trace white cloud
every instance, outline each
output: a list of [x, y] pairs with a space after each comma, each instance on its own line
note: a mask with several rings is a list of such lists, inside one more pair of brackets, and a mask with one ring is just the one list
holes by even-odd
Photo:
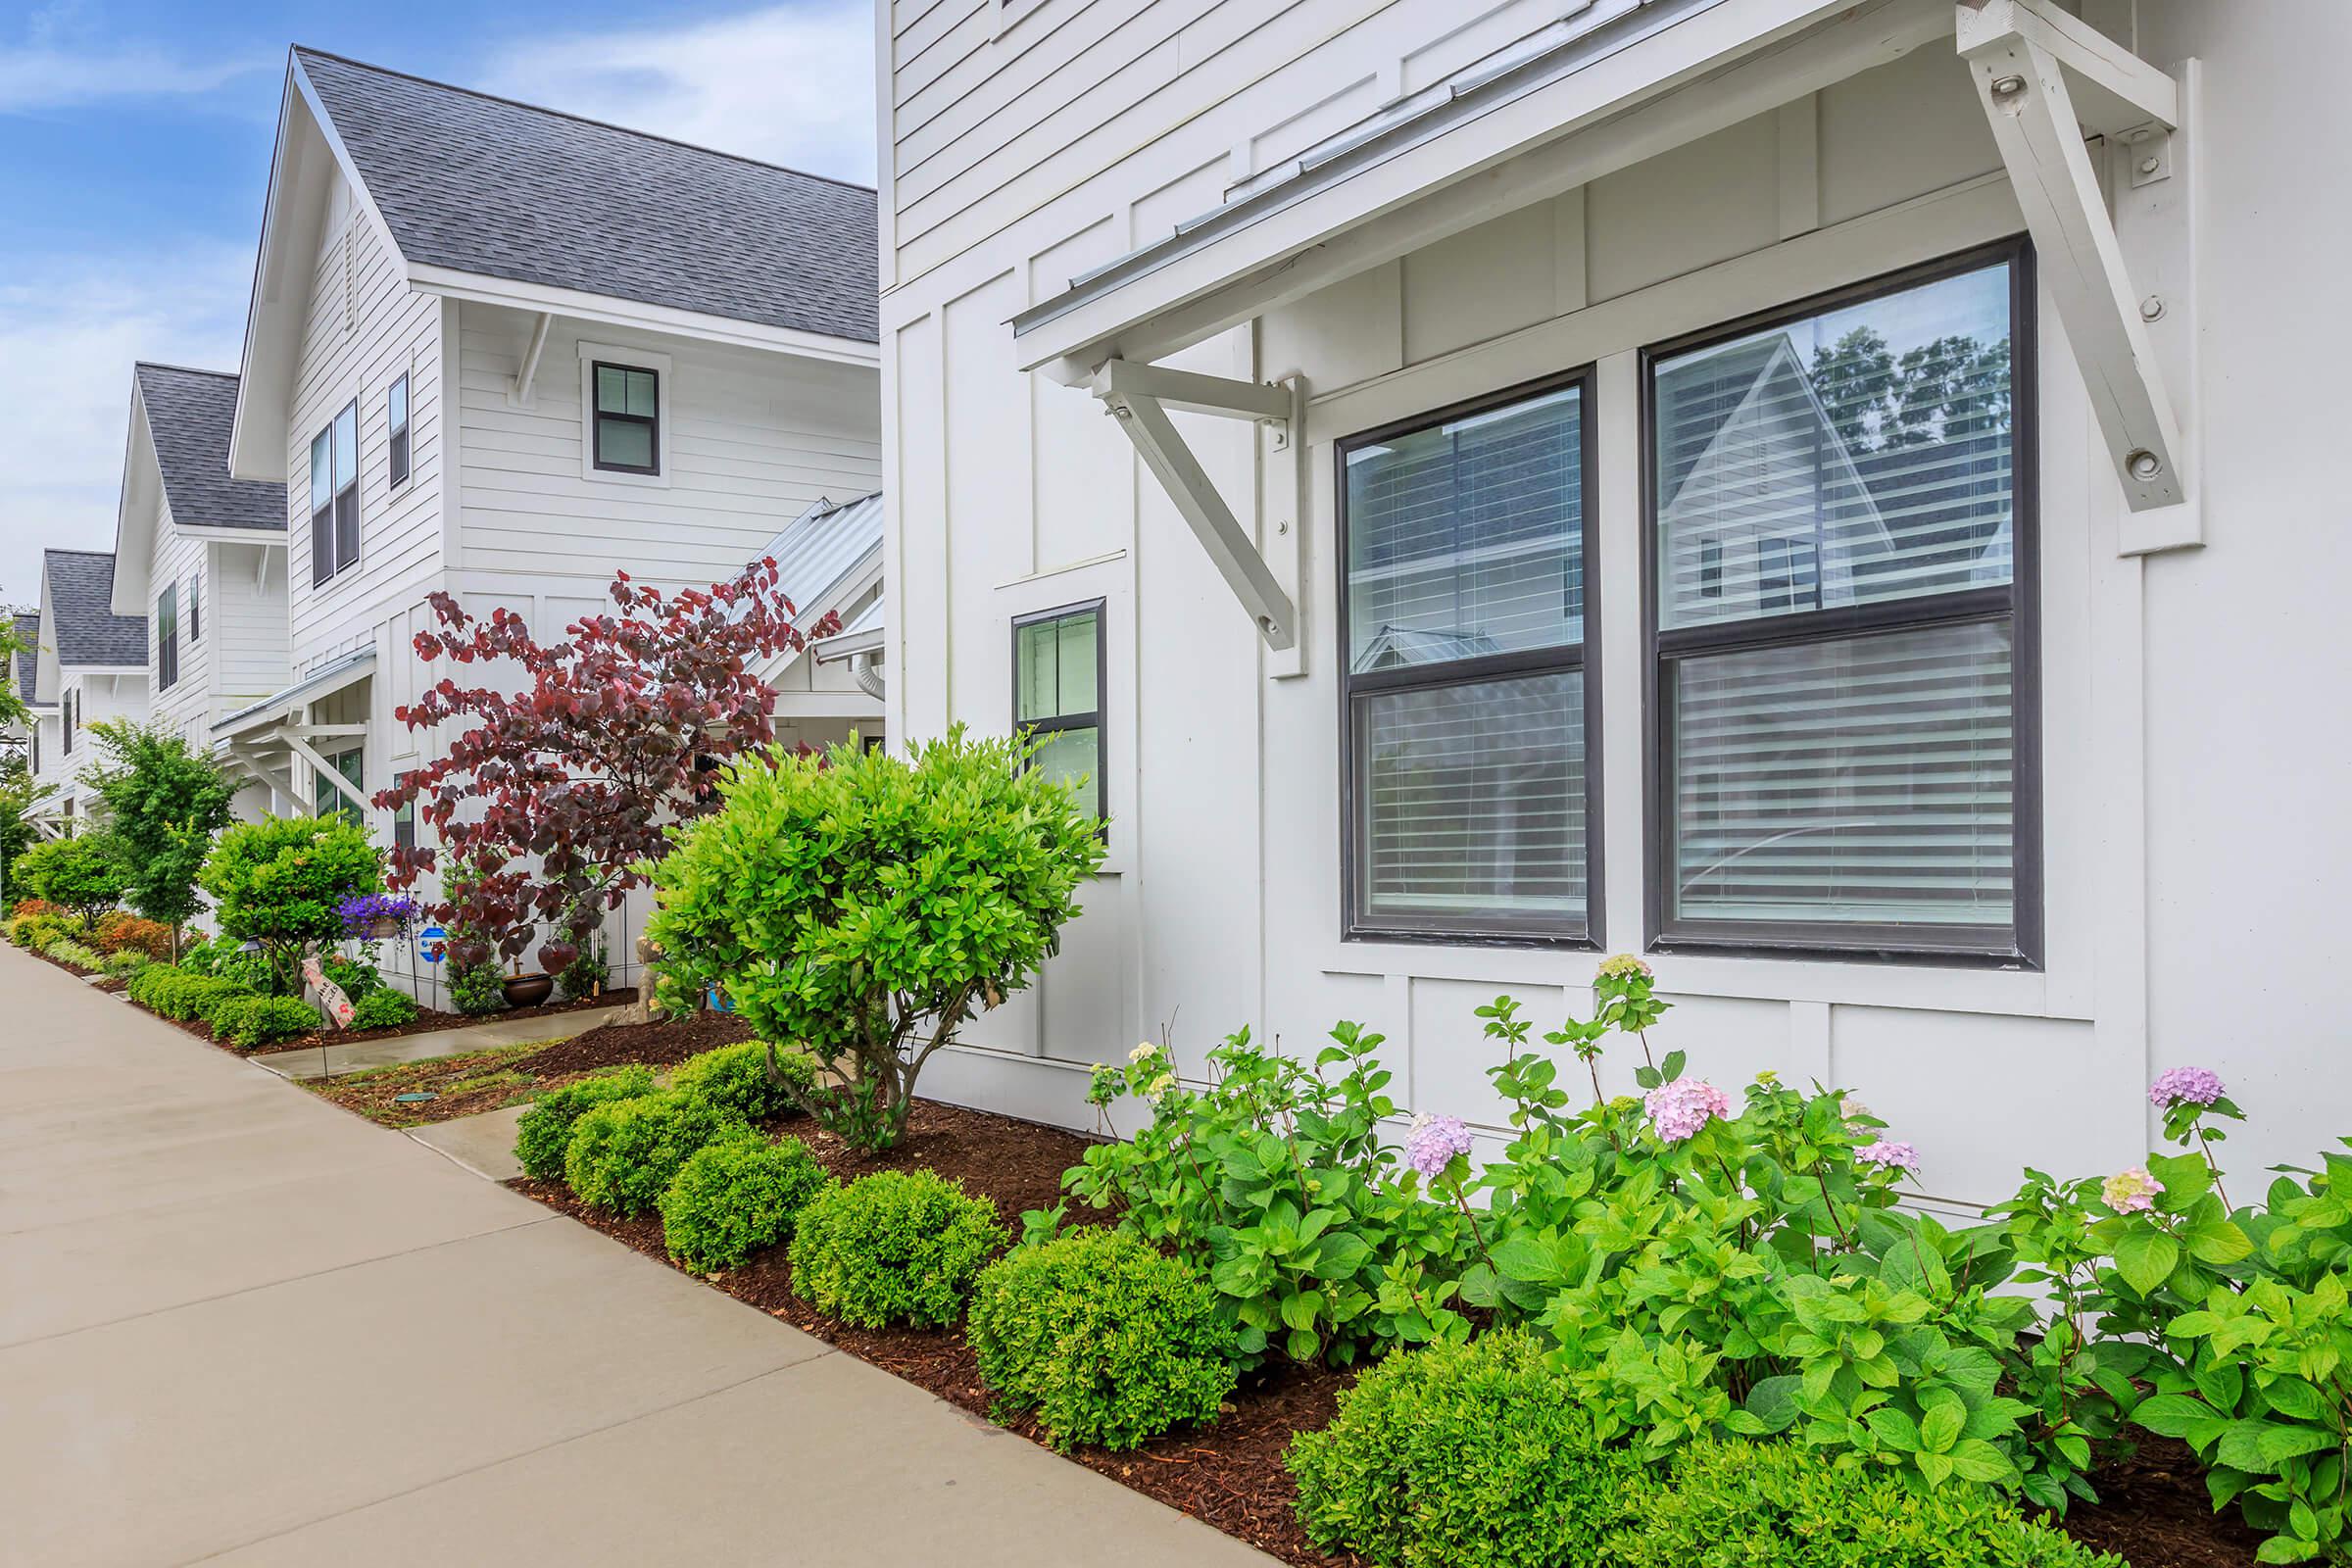
[[0, 603], [29, 601], [37, 596], [40, 551], [45, 548], [111, 549], [127, 422], [131, 366], [140, 359], [225, 369], [237, 368], [252, 263], [242, 247], [205, 243], [164, 243], [142, 261], [57, 256], [12, 258], [0, 291]]
[[870, 183], [875, 174], [872, 0], [810, 0], [809, 4], [774, 7], [678, 28], [654, 28], [559, 37], [516, 46], [493, 62], [484, 90], [816, 173]]

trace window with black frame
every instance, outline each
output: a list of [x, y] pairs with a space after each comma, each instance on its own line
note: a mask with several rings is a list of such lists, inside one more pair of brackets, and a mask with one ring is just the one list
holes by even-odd
[[158, 594], [155, 624], [156, 652], [156, 682], [159, 690], [168, 689], [176, 683], [178, 676], [177, 585], [168, 585]]
[[1103, 655], [1102, 601], [1017, 618], [1013, 621], [1013, 663], [1016, 728], [1036, 740], [1032, 764], [1052, 777], [1076, 782], [1080, 808], [1097, 817], [1103, 815], [1102, 789]]
[[2038, 801], [2033, 775], [2031, 259], [2021, 243], [1909, 273], [1647, 356], [1652, 622], [1656, 658], [1651, 917], [1660, 944], [2035, 960], [2038, 941]]
[[1588, 737], [1596, 735], [1597, 682], [1588, 677], [1591, 624], [1585, 588], [1592, 520], [1584, 486], [1590, 461], [1590, 378], [1583, 376], [1348, 439], [1340, 445], [1347, 792], [1348, 935], [1584, 942], [1593, 934], [1596, 882]]
[[404, 372], [391, 383], [386, 396], [387, 431], [387, 481], [390, 488], [397, 489], [408, 481], [411, 468], [410, 404], [410, 377]]
[[594, 466], [599, 469], [645, 474], [660, 473], [659, 374], [653, 369], [598, 362], [593, 365], [594, 403]]
[[320, 585], [358, 563], [360, 546], [357, 400], [347, 405], [315, 437], [311, 448], [310, 482], [312, 571], [314, 586]]

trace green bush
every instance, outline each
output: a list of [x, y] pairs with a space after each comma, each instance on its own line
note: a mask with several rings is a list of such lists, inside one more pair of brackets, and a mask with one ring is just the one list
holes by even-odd
[[742, 1120], [694, 1096], [671, 1091], [661, 1092], [594, 1106], [577, 1118], [564, 1159], [566, 1180], [582, 1203], [632, 1216], [654, 1208], [687, 1159], [704, 1146], [732, 1131], [750, 1135]]
[[701, 1273], [737, 1266], [756, 1250], [788, 1238], [804, 1205], [830, 1183], [830, 1177], [798, 1138], [771, 1145], [756, 1138], [727, 1138], [706, 1145], [687, 1159], [660, 1201], [669, 1254], [689, 1268]]
[[321, 970], [325, 977], [340, 987], [355, 1004], [362, 998], [383, 988], [383, 983], [375, 964], [330, 952], [321, 958]]
[[893, 1323], [943, 1327], [957, 1321], [981, 1267], [1010, 1239], [993, 1203], [927, 1170], [879, 1172], [819, 1194], [801, 1211], [790, 1252], [796, 1293], [819, 1309], [856, 1327], [878, 1327]]
[[73, 937], [58, 937], [41, 950], [50, 958], [83, 970], [95, 972], [103, 968], [106, 956]]
[[1176, 1426], [1212, 1419], [1237, 1378], [1235, 1336], [1230, 1321], [1220, 1321], [1215, 1294], [1189, 1265], [1123, 1232], [1091, 1229], [1012, 1250], [981, 1272], [974, 1290], [967, 1328], [982, 1375], [1009, 1410], [1036, 1409], [1043, 1429], [1058, 1449], [1082, 1443], [1126, 1449]]
[[1623, 1568], [2125, 1568], [2122, 1557], [2093, 1551], [2047, 1526], [2024, 1520], [2012, 1506], [1984, 1488], [1956, 1485], [1926, 1492], [1886, 1474], [1870, 1476], [1800, 1444], [1701, 1441], [1676, 1452], [1669, 1478], [1627, 1489], [1622, 1504], [1628, 1516], [1596, 1559]]
[[573, 961], [558, 973], [557, 980], [562, 997], [565, 1000], [583, 1000], [595, 995], [610, 980], [610, 963], [601, 950], [583, 947]]
[[788, 1051], [776, 1051], [764, 1042], [751, 1041], [697, 1054], [672, 1074], [671, 1086], [679, 1091], [696, 1094], [748, 1121], [758, 1122], [792, 1113], [800, 1107], [791, 1091], [778, 1075], [797, 1084], [805, 1095], [812, 1088], [816, 1070], [807, 1056]]
[[503, 973], [495, 961], [462, 966], [450, 959], [452, 966], [448, 981], [452, 1004], [457, 1011], [472, 1017], [503, 1010], [506, 1006], [503, 989]]
[[653, 1094], [656, 1085], [651, 1068], [641, 1064], [630, 1064], [539, 1094], [518, 1122], [514, 1153], [528, 1177], [546, 1182], [564, 1178], [565, 1155], [575, 1122], [592, 1107]]
[[406, 994], [388, 986], [380, 986], [358, 996], [354, 1001], [353, 1014], [349, 1027], [355, 1030], [400, 1027], [414, 1020], [419, 1011], [416, 1003]]
[[78, 936], [82, 928], [77, 921], [61, 911], [19, 913], [8, 922], [8, 939], [15, 946], [32, 952], [41, 952], [58, 940]]
[[214, 899], [220, 927], [224, 937], [258, 943], [269, 973], [267, 990], [283, 997], [300, 994], [300, 960], [308, 946], [331, 944], [343, 934], [337, 902], [353, 895], [382, 891], [378, 854], [363, 829], [339, 817], [272, 818], [232, 826], [221, 833], [203, 864], [199, 884]]
[[311, 1033], [319, 1027], [319, 1016], [315, 1006], [296, 998], [269, 996], [245, 996], [224, 999], [211, 1006], [206, 1016], [217, 1038], [242, 1051]]
[[214, 976], [193, 974], [171, 964], [150, 964], [132, 979], [125, 991], [131, 1001], [168, 1018], [183, 1021], [202, 1019], [211, 1010], [223, 1003], [256, 995], [252, 989], [233, 980]]
[[721, 776], [722, 808], [681, 830], [676, 848], [654, 868], [660, 903], [647, 930], [663, 955], [660, 982], [663, 1005], [686, 1011], [710, 986], [721, 986], [757, 1037], [805, 1048], [840, 1086], [823, 1088], [810, 1102], [822, 1123], [860, 1148], [887, 1148], [899, 1141], [920, 1065], [968, 1019], [1031, 982], [1104, 852], [1099, 822], [1080, 809], [1070, 786], [1028, 762], [1026, 742], [966, 740], [960, 729], [901, 756], [846, 744], [820, 757], [776, 752], [733, 765]]
[[38, 844], [20, 855], [11, 869], [17, 885], [46, 902], [73, 909], [85, 927], [116, 906], [132, 883], [131, 871], [120, 842], [111, 834], [92, 830], [73, 837]]
[[1640, 1473], [1633, 1458], [1600, 1447], [1571, 1387], [1546, 1369], [1541, 1347], [1518, 1331], [1506, 1329], [1466, 1344], [1440, 1345], [1394, 1354], [1372, 1367], [1344, 1395], [1332, 1425], [1295, 1440], [1287, 1460], [1298, 1484], [1298, 1518], [1311, 1540], [1327, 1550], [1348, 1549], [1396, 1568], [1556, 1568], [1560, 1565], [1616, 1562], [1598, 1546], [1617, 1510], [1616, 1496]]
[[104, 970], [110, 977], [126, 980], [158, 960], [151, 958], [146, 953], [133, 949], [127, 949], [106, 956]]

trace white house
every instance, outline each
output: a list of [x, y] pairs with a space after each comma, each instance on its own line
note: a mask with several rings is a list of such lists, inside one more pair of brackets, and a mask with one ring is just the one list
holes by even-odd
[[1966, 1203], [2008, 1193], [2024, 1161], [2082, 1174], [2134, 1161], [2156, 1131], [2143, 1087], [2169, 1065], [2212, 1065], [2255, 1118], [2229, 1152], [2245, 1170], [2331, 1146], [2346, 1120], [2332, 1063], [2347, 1001], [2338, 891], [2352, 876], [2352, 748], [2324, 696], [2347, 685], [2331, 298], [2352, 223], [2306, 156], [2352, 125], [2338, 77], [2352, 13], [2320, 0], [899, 0], [879, 7], [888, 719], [894, 737], [1047, 720], [1057, 765], [1097, 770], [1110, 857], [1048, 975], [926, 1074], [935, 1093], [1078, 1124], [1087, 1065], [1173, 1024], [1184, 1061], [1241, 1023], [1306, 1050], [1341, 1016], [1377, 1026], [1403, 1101], [1494, 1123], [1475, 1005], [1509, 990], [1541, 1017], [1583, 1011], [1602, 954], [1645, 954], [1675, 1004], [1662, 1038], [1722, 1085], [1761, 1070], [1850, 1086], [1923, 1152], [1931, 1192]]
[[98, 552], [48, 550], [43, 553], [37, 651], [32, 688], [38, 722], [33, 743], [33, 780], [51, 792], [37, 807], [35, 820], [51, 836], [70, 833], [91, 816], [99, 798], [82, 775], [97, 752], [90, 725], [116, 719], [144, 720], [148, 710], [148, 654], [146, 617], [115, 613], [112, 605], [116, 557]]
[[10, 626], [18, 644], [16, 653], [0, 670], [0, 678], [22, 697], [30, 712], [26, 720], [0, 726], [0, 754], [24, 761], [29, 773], [36, 765], [32, 755], [39, 730], [40, 710], [36, 702], [38, 644], [40, 621], [37, 610], [8, 612]]
[[[798, 519], [879, 487], [879, 432], [872, 191], [296, 49], [285, 82], [227, 465], [236, 479], [286, 485], [289, 671], [282, 686], [214, 721], [231, 757], [302, 809], [350, 809], [389, 841], [415, 831], [367, 805], [430, 744], [391, 716], [438, 673], [413, 656], [413, 638], [433, 623], [426, 596], [445, 591], [474, 613], [510, 608], [544, 637], [604, 607], [616, 569], [661, 585], [706, 584], [733, 573]], [[832, 740], [880, 718], [880, 703], [841, 671], [819, 678], [779, 670], [780, 713], [798, 739]]]

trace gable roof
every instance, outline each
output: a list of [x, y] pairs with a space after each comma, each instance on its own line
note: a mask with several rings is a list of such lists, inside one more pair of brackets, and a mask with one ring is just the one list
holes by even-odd
[[866, 342], [878, 338], [877, 197], [872, 190], [407, 75], [298, 46], [293, 58], [404, 258], [411, 263]]
[[14, 690], [28, 704], [34, 704], [37, 682], [39, 616], [37, 612], [14, 613], [11, 627], [24, 644], [16, 655], [13, 672]]
[[838, 593], [861, 567], [877, 567], [883, 543], [883, 493], [878, 491], [844, 503], [821, 500], [784, 527], [754, 559], [773, 558], [778, 567], [778, 591], [793, 603], [796, 626], [811, 626], [835, 606]]
[[285, 487], [279, 483], [233, 479], [228, 472], [228, 451], [239, 381], [234, 373], [200, 370], [141, 362], [134, 367], [134, 378], [172, 521], [177, 526], [251, 529], [283, 533], [287, 523]]
[[115, 558], [112, 554], [52, 549], [44, 552], [44, 572], [49, 639], [60, 666], [86, 666], [145, 669], [148, 661], [146, 616], [115, 614], [111, 607]]

